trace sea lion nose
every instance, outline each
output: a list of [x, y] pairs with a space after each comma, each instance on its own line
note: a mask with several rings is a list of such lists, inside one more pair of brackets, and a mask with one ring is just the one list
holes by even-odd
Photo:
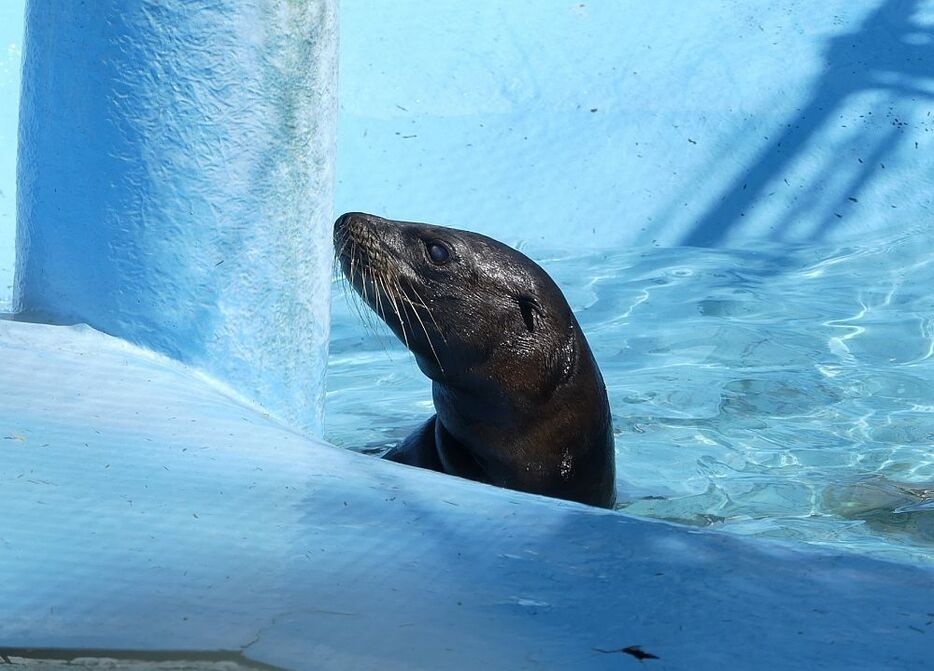
[[334, 231], [336, 235], [338, 231], [347, 227], [353, 220], [357, 213], [352, 212], [348, 212], [341, 215], [336, 219], [334, 226]]
[[358, 226], [363, 215], [357, 212], [349, 212], [343, 214], [336, 219], [333, 230], [333, 240], [336, 247], [342, 246], [350, 233], [355, 222]]
[[372, 225], [381, 219], [373, 215], [361, 212], [347, 212], [337, 218], [334, 225], [334, 235], [336, 239], [343, 231], [349, 231], [353, 229]]

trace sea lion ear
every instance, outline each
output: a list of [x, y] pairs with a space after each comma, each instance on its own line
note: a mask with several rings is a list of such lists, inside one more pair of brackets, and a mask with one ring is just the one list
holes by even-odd
[[535, 330], [535, 323], [538, 318], [543, 312], [541, 306], [535, 298], [529, 295], [519, 295], [517, 299], [524, 323], [528, 332], [533, 334]]

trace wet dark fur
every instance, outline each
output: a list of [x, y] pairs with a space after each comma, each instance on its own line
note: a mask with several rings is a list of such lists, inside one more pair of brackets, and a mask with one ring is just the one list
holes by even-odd
[[[616, 499], [613, 433], [604, 383], [586, 340], [560, 289], [538, 265], [509, 246], [478, 234], [431, 225], [391, 221], [363, 213], [347, 213], [337, 220], [333, 233], [341, 269], [353, 288], [413, 353], [422, 372], [431, 379], [435, 414], [385, 458], [501, 486], [610, 508]], [[431, 261], [428, 245], [441, 243], [451, 254], [443, 264]]]

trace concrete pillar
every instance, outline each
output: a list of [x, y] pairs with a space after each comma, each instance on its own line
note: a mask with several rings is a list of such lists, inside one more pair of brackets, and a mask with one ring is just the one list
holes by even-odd
[[329, 319], [332, 202], [336, 107], [337, 0], [29, 0], [27, 12], [19, 144], [17, 254], [13, 308], [34, 319], [68, 323], [80, 322], [195, 365], [291, 423], [316, 433], [320, 429]]

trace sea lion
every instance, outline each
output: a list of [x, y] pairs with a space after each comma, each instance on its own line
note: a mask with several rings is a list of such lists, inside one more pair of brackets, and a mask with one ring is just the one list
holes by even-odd
[[505, 487], [610, 508], [615, 502], [615, 459], [611, 417], [603, 378], [577, 321], [558, 286], [536, 263], [512, 248], [486, 236], [440, 226], [391, 220], [353, 211], [338, 218], [334, 227], [335, 251], [345, 277], [357, 293], [414, 355], [419, 368], [431, 381], [436, 414], [386, 455], [387, 459]]

